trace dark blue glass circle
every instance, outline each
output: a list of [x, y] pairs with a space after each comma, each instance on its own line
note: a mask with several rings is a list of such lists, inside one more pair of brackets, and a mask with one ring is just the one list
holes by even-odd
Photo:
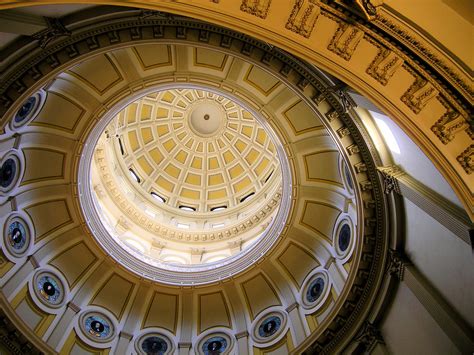
[[258, 334], [262, 337], [269, 337], [277, 332], [281, 326], [281, 321], [280, 317], [275, 316], [271, 316], [264, 320], [259, 327], [258, 332]]
[[0, 168], [0, 185], [4, 188], [6, 188], [10, 186], [14, 179], [16, 171], [16, 163], [14, 159], [10, 158], [8, 158], [2, 165]]
[[54, 305], [60, 303], [62, 299], [62, 294], [60, 286], [56, 280], [50, 276], [44, 275], [38, 279], [37, 284], [37, 288], [41, 297], [49, 303]]
[[223, 353], [227, 348], [228, 344], [227, 345], [227, 340], [220, 336], [217, 336], [210, 338], [203, 344], [202, 349], [205, 355], [215, 355]]
[[318, 300], [322, 294], [324, 289], [325, 282], [323, 278], [322, 277], [318, 277], [314, 280], [313, 280], [307, 290], [306, 294], [306, 298], [308, 302], [312, 303]]
[[24, 119], [28, 117], [33, 110], [37, 101], [36, 97], [33, 96], [28, 98], [22, 106], [17, 112], [14, 118], [15, 122], [17, 123], [21, 123]]
[[87, 332], [95, 338], [107, 338], [111, 332], [111, 330], [110, 326], [106, 320], [99, 316], [93, 315], [95, 316], [90, 316], [86, 318], [85, 323], [85, 327]]
[[16, 250], [20, 250], [24, 247], [27, 242], [26, 230], [24, 225], [20, 222], [19, 221], [15, 221], [11, 223], [10, 224], [8, 228], [8, 239], [10, 246]]
[[148, 355], [164, 355], [168, 348], [168, 346], [165, 340], [160, 337], [156, 336], [150, 336], [145, 339], [142, 343], [141, 347], [144, 352]]
[[351, 237], [351, 233], [350, 226], [346, 223], [341, 227], [339, 231], [338, 242], [339, 249], [343, 252], [347, 250], [349, 246]]

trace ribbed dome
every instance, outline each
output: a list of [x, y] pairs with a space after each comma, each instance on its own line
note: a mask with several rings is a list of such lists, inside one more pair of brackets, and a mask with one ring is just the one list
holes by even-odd
[[178, 90], [174, 89], [151, 94], [131, 104], [118, 115], [109, 128], [109, 135], [114, 130], [115, 135], [119, 138], [117, 150], [123, 163], [122, 167], [132, 171], [132, 179], [139, 179], [143, 189], [172, 207], [186, 206], [199, 212], [204, 212], [237, 206], [251, 194], [256, 194], [279, 178], [279, 165], [274, 145], [263, 128], [248, 111], [232, 100], [208, 91], [189, 89]]

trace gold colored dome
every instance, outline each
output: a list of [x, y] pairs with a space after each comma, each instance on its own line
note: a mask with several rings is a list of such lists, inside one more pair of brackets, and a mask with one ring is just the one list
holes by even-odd
[[[112, 123], [118, 136], [123, 154], [119, 154], [125, 168], [132, 171], [141, 181], [141, 187], [149, 194], [157, 195], [169, 206], [178, 208], [183, 205], [199, 212], [206, 212], [220, 208], [231, 208], [237, 206], [249, 196], [257, 194], [277, 179], [270, 180], [272, 175], [279, 176], [279, 165], [274, 145], [263, 128], [250, 113], [234, 101], [209, 91], [193, 89], [174, 89], [151, 94], [133, 103], [123, 110]], [[109, 127], [109, 135], [114, 128]]]

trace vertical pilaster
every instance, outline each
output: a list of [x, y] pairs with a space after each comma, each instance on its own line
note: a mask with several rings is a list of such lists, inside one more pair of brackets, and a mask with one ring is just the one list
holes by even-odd
[[248, 342], [249, 334], [246, 330], [242, 332], [238, 333], [235, 335], [237, 343], [237, 353], [241, 355], [249, 355], [249, 346]]
[[300, 315], [299, 310], [299, 304], [296, 302], [286, 308], [286, 312], [288, 313], [291, 325], [292, 332], [294, 337], [295, 346], [297, 346], [303, 342], [306, 338], [306, 334], [304, 328], [303, 322]]

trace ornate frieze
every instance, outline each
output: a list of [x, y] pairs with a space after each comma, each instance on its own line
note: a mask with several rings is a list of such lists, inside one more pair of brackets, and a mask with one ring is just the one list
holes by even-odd
[[390, 166], [388, 167], [379, 167], [377, 168], [380, 172], [383, 178], [384, 190], [384, 194], [389, 194], [394, 191], [399, 194], [401, 194], [400, 188], [397, 179], [397, 178], [405, 173], [397, 166]]
[[320, 13], [320, 8], [316, 4], [316, 0], [296, 0], [289, 18], [287, 22], [285, 27], [290, 30], [294, 32], [307, 38], [309, 38], [313, 29], [317, 19]]
[[407, 67], [407, 68], [415, 77], [415, 81], [401, 97], [401, 101], [405, 103], [415, 114], [418, 114], [426, 105], [429, 101], [438, 95], [438, 92], [434, 86], [429, 82], [421, 76], [416, 73], [412, 70]]
[[374, 324], [368, 321], [365, 321], [354, 341], [363, 347], [365, 353], [370, 354], [378, 343], [384, 344], [384, 340], [380, 331]]
[[388, 49], [381, 47], [377, 55], [374, 60], [367, 69], [366, 72], [380, 83], [385, 86], [398, 68], [403, 64], [403, 60], [394, 52]]
[[269, 9], [271, 4], [271, 0], [242, 0], [242, 3], [240, 9], [242, 11], [261, 18], [264, 19], [267, 17]]
[[387, 271], [390, 275], [394, 277], [400, 281], [403, 281], [404, 275], [405, 266], [409, 264], [408, 260], [398, 251], [391, 249], [389, 249], [389, 258], [387, 266]]
[[471, 144], [468, 148], [461, 153], [457, 158], [457, 160], [461, 165], [466, 172], [467, 174], [471, 174], [474, 170], [474, 144]]
[[473, 131], [471, 126], [468, 122], [467, 119], [451, 106], [447, 100], [440, 95], [437, 97], [441, 104], [446, 108], [446, 112], [442, 116], [431, 128], [434, 134], [440, 139], [443, 144], [447, 144], [454, 138], [456, 134], [462, 131], [466, 130], [473, 140], [474, 138]]
[[328, 46], [329, 50], [335, 53], [347, 61], [350, 60], [354, 52], [364, 35], [364, 32], [356, 27], [348, 24], [341, 21], [337, 30]]
[[67, 29], [59, 19], [55, 18], [44, 17], [47, 25], [47, 28], [37, 33], [32, 36], [34, 39], [38, 40], [41, 48], [44, 48], [53, 40], [63, 36], [70, 36], [71, 32]]
[[129, 219], [151, 233], [159, 233], [161, 237], [172, 240], [192, 242], [200, 242], [210, 240], [219, 240], [230, 239], [242, 234], [253, 228], [257, 225], [265, 222], [279, 204], [282, 195], [280, 191], [276, 192], [266, 205], [262, 206], [253, 216], [238, 222], [238, 224], [229, 226], [223, 230], [216, 230], [215, 232], [199, 233], [185, 233], [181, 230], [177, 229], [167, 228], [146, 216], [143, 212], [137, 209], [121, 191], [116, 185], [106, 161], [105, 156], [105, 151], [102, 149], [97, 149], [94, 157], [99, 169], [103, 185], [109, 193], [111, 198], [115, 203], [127, 217], [122, 216], [119, 218], [115, 227], [119, 232], [123, 232], [131, 228], [127, 219]]

